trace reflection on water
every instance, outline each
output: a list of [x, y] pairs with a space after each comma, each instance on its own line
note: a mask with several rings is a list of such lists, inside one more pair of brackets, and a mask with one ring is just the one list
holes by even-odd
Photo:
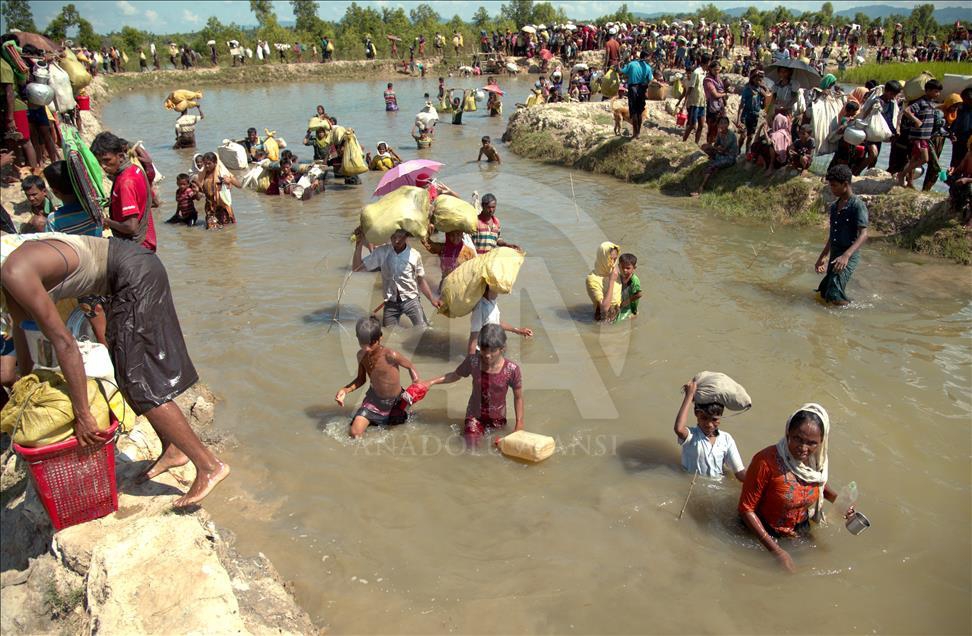
[[[496, 192], [504, 236], [528, 250], [516, 291], [500, 300], [504, 321], [534, 328], [534, 339], [511, 338], [507, 355], [523, 365], [528, 429], [557, 437], [559, 453], [539, 466], [508, 461], [487, 447], [471, 454], [458, 444], [469, 381], [432, 391], [408, 423], [349, 441], [345, 430], [353, 405], [337, 408], [332, 395], [355, 374], [353, 324], [381, 301], [376, 277], [355, 274], [337, 302], [351, 259], [350, 233], [379, 176], [368, 173], [360, 187], [333, 186], [309, 202], [234, 191], [238, 225], [216, 232], [158, 224], [160, 256], [166, 262], [189, 347], [202, 376], [222, 398], [217, 424], [235, 434], [234, 476], [206, 506], [238, 535], [242, 549], [267, 553], [318, 622], [340, 632], [468, 633], [819, 632], [969, 632], [970, 556], [970, 302], [969, 271], [870, 243], [850, 287], [856, 303], [843, 311], [822, 307], [812, 295], [819, 279], [812, 269], [824, 231], [729, 224], [681, 199], [662, 197], [614, 180], [575, 172], [573, 197], [565, 170], [519, 160], [500, 144], [501, 167], [472, 164], [483, 134], [500, 139], [504, 123], [468, 113], [461, 128], [441, 123], [429, 157], [447, 163], [439, 178], [462, 194]], [[837, 522], [817, 529], [811, 541], [793, 548], [800, 575], [783, 579], [771, 557], [741, 529], [734, 512], [740, 484], [698, 482], [682, 520], [676, 520], [692, 479], [682, 473], [672, 428], [683, 382], [702, 369], [720, 369], [742, 381], [755, 401], [752, 412], [723, 421], [747, 458], [780, 438], [786, 416], [806, 400], [820, 401], [832, 414], [831, 473], [835, 487], [855, 479], [873, 529], [853, 538]], [[384, 139], [407, 158], [416, 157], [407, 129], [436, 78], [396, 85], [403, 110], [393, 115], [382, 111], [383, 81], [210, 89], [197, 138], [207, 150], [254, 127], [276, 129], [305, 160], [311, 153], [299, 143], [307, 120], [321, 102], [369, 148]], [[166, 179], [157, 223], [172, 214], [176, 173], [187, 171], [192, 152], [169, 150], [174, 117], [161, 107], [168, 88], [122, 95], [105, 108], [106, 123], [125, 138], [145, 140]], [[639, 318], [615, 327], [593, 326], [583, 282], [599, 242], [608, 238], [637, 255], [645, 297]], [[424, 378], [447, 372], [460, 362], [469, 322], [435, 317], [430, 332], [387, 331], [385, 342], [412, 357]], [[778, 592], [788, 582], [796, 586], [809, 614], [794, 613]], [[703, 612], [665, 611], [716, 588]], [[528, 90], [522, 79], [511, 84], [507, 106]], [[435, 257], [423, 256], [432, 281], [440, 277]], [[452, 80], [446, 85], [473, 86], [472, 80]]]

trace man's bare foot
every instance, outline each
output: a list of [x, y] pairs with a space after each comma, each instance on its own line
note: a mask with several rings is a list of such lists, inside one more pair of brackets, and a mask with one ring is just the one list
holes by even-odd
[[184, 496], [176, 500], [173, 505], [174, 508], [184, 508], [196, 504], [206, 497], [218, 484], [230, 474], [230, 466], [221, 462], [217, 462], [217, 466], [215, 470], [211, 472], [202, 472], [197, 470], [197, 476], [189, 490]]
[[135, 479], [136, 484], [143, 483], [173, 468], [187, 464], [190, 459], [176, 447], [170, 444], [158, 459], [144, 472]]

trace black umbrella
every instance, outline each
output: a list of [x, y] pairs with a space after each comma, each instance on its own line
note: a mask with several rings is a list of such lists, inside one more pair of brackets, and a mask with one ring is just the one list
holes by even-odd
[[779, 68], [786, 68], [793, 69], [790, 84], [795, 88], [799, 88], [810, 89], [818, 86], [821, 80], [821, 76], [819, 72], [807, 64], [797, 59], [778, 59], [766, 67], [765, 71], [765, 75], [775, 83], [779, 83]]

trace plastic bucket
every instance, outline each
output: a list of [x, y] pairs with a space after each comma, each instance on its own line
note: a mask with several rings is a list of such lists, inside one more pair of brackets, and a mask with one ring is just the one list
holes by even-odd
[[78, 109], [84, 111], [90, 111], [90, 97], [86, 95], [78, 95], [75, 99]]

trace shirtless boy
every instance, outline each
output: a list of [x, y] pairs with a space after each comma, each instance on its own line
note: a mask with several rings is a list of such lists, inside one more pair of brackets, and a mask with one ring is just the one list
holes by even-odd
[[491, 140], [489, 136], [483, 136], [481, 140], [482, 145], [477, 156], [477, 163], [485, 156], [488, 162], [492, 162], [501, 163], [500, 158], [495, 148], [491, 144]]
[[405, 423], [408, 413], [398, 406], [402, 391], [399, 367], [409, 370], [413, 383], [419, 381], [419, 373], [406, 357], [382, 344], [381, 322], [375, 317], [369, 316], [357, 320], [356, 333], [360, 348], [357, 355], [358, 369], [356, 378], [338, 391], [335, 397], [337, 403], [343, 407], [346, 395], [364, 385], [367, 376], [371, 383], [361, 406], [354, 414], [350, 427], [350, 437], [360, 438], [370, 424], [391, 425]]

